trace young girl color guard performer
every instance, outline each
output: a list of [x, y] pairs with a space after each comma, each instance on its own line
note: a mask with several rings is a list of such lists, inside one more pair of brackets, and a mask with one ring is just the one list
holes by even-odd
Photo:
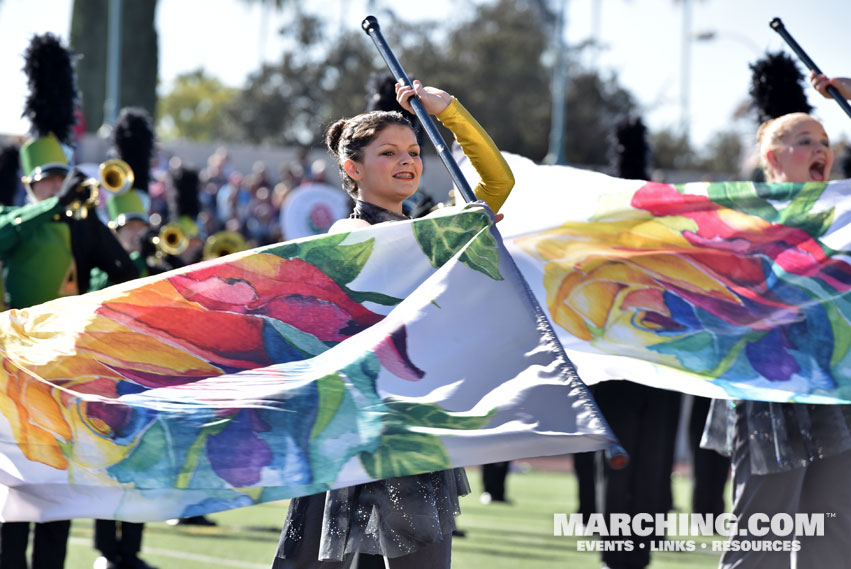
[[[820, 405], [742, 401], [735, 403], [715, 400], [712, 407], [725, 406], [726, 414], [713, 410], [708, 428], [708, 442], [712, 448], [732, 450], [733, 478], [733, 511], [740, 528], [748, 528], [755, 515], [767, 520], [763, 525], [772, 528], [780, 527], [768, 523], [781, 515], [824, 514], [824, 535], [787, 535], [770, 530], [765, 536], [731, 537], [731, 548], [723, 554], [719, 567], [723, 569], [744, 568], [851, 567], [851, 487], [848, 476], [851, 471], [851, 405]], [[790, 113], [762, 123], [758, 135], [761, 162], [767, 182], [780, 183], [827, 182], [835, 159], [827, 135], [821, 123], [806, 113]], [[742, 547], [748, 542], [772, 542], [773, 549]]]
[[[348, 569], [358, 553], [383, 555], [388, 569], [444, 569], [450, 567], [452, 534], [459, 509], [458, 496], [468, 494], [470, 490], [464, 469], [456, 469], [377, 481], [292, 500], [272, 569]], [[398, 112], [375, 111], [336, 121], [326, 132], [326, 144], [337, 159], [344, 188], [357, 202], [350, 218], [336, 222], [330, 232], [351, 231], [381, 222], [405, 220], [401, 203], [417, 190], [423, 167], [419, 145], [411, 124]], [[474, 189], [476, 197], [486, 202], [494, 213], [498, 211], [515, 183], [507, 164], [488, 135], [459, 102], [446, 92], [415, 81], [413, 87], [396, 85], [397, 100], [407, 110], [412, 112], [409, 101], [414, 94], [420, 98], [427, 112], [436, 116], [453, 133], [483, 181]]]

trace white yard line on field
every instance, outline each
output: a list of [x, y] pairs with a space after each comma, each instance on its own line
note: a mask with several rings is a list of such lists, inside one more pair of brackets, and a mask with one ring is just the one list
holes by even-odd
[[[271, 563], [266, 564], [254, 563], [245, 561], [225, 559], [218, 557], [209, 556], [198, 554], [159, 548], [143, 547], [142, 552], [147, 554], [203, 563], [210, 567], [231, 567], [239, 569], [268, 569]], [[74, 537], [70, 537], [69, 541], [72, 545], [79, 546], [92, 547], [92, 541], [90, 538]]]

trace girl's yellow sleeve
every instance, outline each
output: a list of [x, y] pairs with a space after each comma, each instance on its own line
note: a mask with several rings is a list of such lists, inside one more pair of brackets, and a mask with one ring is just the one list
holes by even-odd
[[487, 203], [494, 213], [498, 211], [508, 196], [515, 183], [513, 175], [507, 163], [489, 135], [454, 96], [449, 106], [436, 116], [445, 126], [451, 130], [464, 153], [470, 160], [481, 178], [480, 182], [473, 190], [477, 198]]

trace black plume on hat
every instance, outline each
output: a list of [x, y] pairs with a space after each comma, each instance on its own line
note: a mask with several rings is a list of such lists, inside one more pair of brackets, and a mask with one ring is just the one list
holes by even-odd
[[645, 180], [649, 179], [648, 170], [649, 148], [647, 141], [647, 130], [640, 117], [625, 117], [618, 121], [615, 127], [615, 163], [618, 177], [624, 178]]
[[149, 183], [149, 175], [150, 161], [153, 155], [154, 135], [150, 117], [145, 109], [133, 107], [127, 107], [122, 110], [113, 129], [113, 141], [118, 157], [128, 163], [134, 174], [135, 179], [134, 188], [147, 192]]
[[798, 112], [810, 113], [813, 108], [808, 102], [803, 83], [804, 77], [794, 60], [788, 55], [783, 52], [772, 53], [768, 52], [764, 57], [749, 65], [752, 72], [751, 83], [749, 91], [760, 124], [766, 121], [789, 113]]
[[399, 105], [396, 99], [395, 88], [396, 81], [392, 75], [384, 72], [377, 72], [371, 74], [367, 82], [367, 100], [366, 111], [395, 111], [399, 112], [410, 121], [413, 127], [419, 141], [424, 133], [424, 129], [415, 114], [409, 112]]
[[58, 38], [49, 32], [33, 37], [24, 55], [25, 59], [24, 70], [28, 78], [29, 93], [22, 116], [26, 117], [32, 122], [32, 134], [38, 138], [52, 133], [63, 143], [68, 144], [71, 127], [75, 122], [75, 106], [78, 96], [71, 52], [63, 46]]
[[14, 198], [19, 186], [20, 177], [19, 174], [19, 151], [17, 146], [13, 144], [9, 144], [0, 149], [0, 205], [7, 206], [14, 205]]
[[193, 219], [197, 217], [200, 211], [199, 192], [199, 174], [196, 170], [183, 166], [179, 166], [171, 171], [171, 178], [175, 190], [174, 203], [174, 212], [175, 216], [187, 216]]
[[842, 174], [843, 179], [851, 178], [851, 146], [846, 146], [838, 158], [837, 161], [840, 167]]

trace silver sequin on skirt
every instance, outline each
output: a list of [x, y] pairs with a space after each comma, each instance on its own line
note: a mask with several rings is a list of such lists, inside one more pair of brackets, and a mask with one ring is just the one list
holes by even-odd
[[390, 479], [329, 491], [325, 495], [324, 515], [320, 525], [317, 520], [306, 519], [307, 500], [320, 497], [293, 498], [284, 524], [278, 549], [277, 556], [282, 558], [293, 557], [305, 531], [315, 531], [320, 526], [322, 532], [318, 555], [320, 560], [342, 560], [344, 555], [355, 552], [397, 557], [412, 553], [424, 545], [441, 541], [455, 529], [455, 516], [460, 514], [458, 497], [469, 494], [470, 489], [464, 468], [455, 469]]
[[701, 444], [702, 448], [709, 448], [727, 456], [731, 456], [737, 432], [741, 439], [748, 439], [751, 473], [758, 475], [773, 474], [807, 466], [811, 462], [851, 450], [851, 405], [824, 405], [717, 400], [712, 401]]

